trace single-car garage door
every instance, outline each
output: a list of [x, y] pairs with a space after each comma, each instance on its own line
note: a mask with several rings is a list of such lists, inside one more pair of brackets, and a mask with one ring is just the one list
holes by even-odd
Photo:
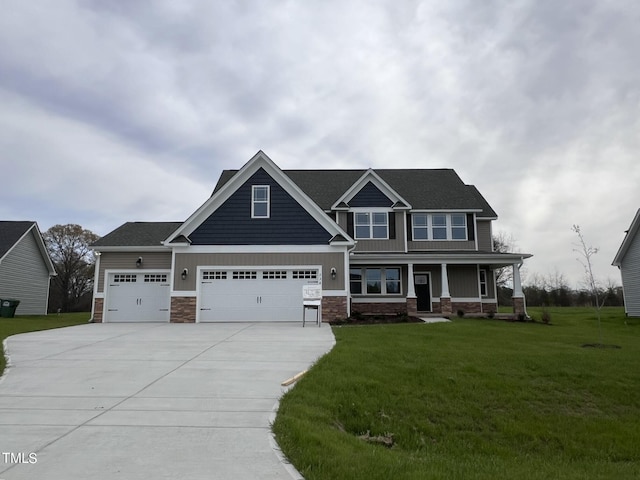
[[106, 301], [105, 322], [168, 322], [170, 317], [170, 284], [168, 278], [169, 272], [149, 272], [129, 273], [109, 273], [106, 295]]
[[202, 269], [200, 275], [200, 288], [198, 296], [198, 322], [265, 321], [302, 321], [302, 289], [303, 285], [320, 283], [320, 274], [318, 268], [297, 268], [285, 267], [263, 268], [223, 268]]

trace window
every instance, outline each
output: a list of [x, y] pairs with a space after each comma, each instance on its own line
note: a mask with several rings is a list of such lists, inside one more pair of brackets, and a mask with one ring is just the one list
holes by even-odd
[[167, 281], [167, 274], [145, 274], [144, 277], [144, 283], [166, 283]]
[[270, 188], [268, 185], [264, 186], [254, 185], [252, 188], [252, 209], [251, 214], [252, 218], [269, 218], [270, 208]]
[[135, 283], [137, 280], [137, 275], [135, 274], [115, 274], [114, 277], [114, 282], [117, 283]]
[[355, 238], [358, 239], [388, 239], [388, 212], [355, 212], [354, 216]]
[[480, 282], [480, 292], [481, 296], [488, 296], [487, 271], [485, 270], [480, 270], [479, 274]]
[[467, 240], [467, 229], [466, 214], [462, 213], [450, 214], [440, 213], [436, 214], [418, 213], [412, 214], [412, 226], [413, 240], [419, 241], [430, 240], [440, 241], [449, 240]]
[[397, 267], [378, 268], [350, 268], [350, 290], [351, 294], [381, 295], [399, 295], [402, 293], [401, 282], [401, 269]]
[[287, 271], [277, 270], [273, 271], [263, 271], [262, 276], [263, 279], [286, 279], [287, 277]]
[[226, 280], [227, 278], [227, 272], [225, 271], [204, 271], [202, 275], [203, 275], [203, 280]]
[[366, 269], [366, 294], [378, 294], [382, 293], [382, 270], [377, 268]]
[[295, 279], [317, 279], [318, 275], [317, 271], [315, 270], [294, 270], [292, 273], [292, 278]]
[[362, 294], [362, 269], [358, 268], [350, 268], [350, 290], [352, 294]]
[[257, 272], [255, 271], [233, 271], [232, 274], [232, 278], [234, 279], [247, 280], [252, 279], [256, 279], [257, 277]]

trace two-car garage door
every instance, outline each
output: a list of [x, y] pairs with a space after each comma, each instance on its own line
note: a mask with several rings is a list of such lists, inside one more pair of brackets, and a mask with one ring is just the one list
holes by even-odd
[[201, 269], [199, 277], [198, 306], [198, 322], [261, 321], [302, 321], [302, 286], [309, 284], [316, 284], [321, 281], [318, 268], [301, 268], [279, 267], [271, 268], [226, 267]]

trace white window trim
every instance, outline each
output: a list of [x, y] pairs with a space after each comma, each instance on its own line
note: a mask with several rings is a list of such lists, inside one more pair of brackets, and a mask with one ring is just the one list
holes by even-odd
[[[419, 212], [412, 212], [412, 219], [413, 221], [415, 215], [425, 215], [427, 218], [426, 226], [427, 232], [427, 239], [417, 239], [415, 234], [416, 228], [424, 229], [425, 226], [416, 227], [414, 222], [412, 221], [412, 241], [420, 242], [429, 241], [439, 242], [448, 241], [452, 241], [456, 242], [461, 241], [468, 241], [468, 227], [466, 214], [462, 213], [449, 213], [439, 212], [435, 213]], [[437, 239], [433, 238], [433, 215], [444, 215], [446, 219], [446, 239]], [[453, 237], [453, 232], [452, 215], [460, 215], [464, 217], [465, 238], [455, 239]], [[456, 226], [456, 228], [462, 228], [462, 226]], [[442, 228], [442, 226], [438, 226], [438, 228]]]
[[[485, 298], [489, 296], [489, 287], [488, 289], [489, 284], [489, 280], [488, 271], [485, 269], [479, 269], [479, 292], [481, 297]], [[482, 287], [484, 283], [485, 289], [485, 293], [483, 295], [482, 291]], [[484, 273], [484, 282], [482, 279]]]
[[[395, 296], [399, 296], [403, 294], [402, 269], [400, 266], [372, 266], [368, 267], [360, 266], [352, 266], [351, 269], [361, 269], [361, 293], [353, 294], [359, 297], [372, 297]], [[366, 271], [370, 269], [381, 269], [381, 293], [367, 293], [367, 282]], [[400, 291], [397, 293], [387, 293], [386, 288], [387, 281], [386, 276], [386, 269], [395, 269], [399, 270], [399, 277], [398, 282]]]
[[[251, 208], [251, 218], [261, 219], [270, 218], [270, 185], [252, 185]], [[261, 200], [256, 200], [255, 195], [257, 188], [263, 189], [261, 188], [266, 188], [267, 193], [267, 197], [266, 202]], [[266, 203], [267, 207], [267, 211], [266, 215], [255, 215], [255, 205], [258, 203], [262, 204]]]
[[[372, 208], [360, 207], [352, 209], [353, 217], [353, 231], [355, 239], [364, 240], [389, 240], [389, 212], [393, 210], [385, 209], [378, 209]], [[373, 214], [377, 213], [384, 213], [386, 216], [386, 224], [385, 222], [386, 232], [385, 237], [373, 237]], [[359, 237], [357, 234], [357, 227], [356, 216], [360, 213], [365, 213], [369, 214], [369, 221], [368, 225], [369, 229], [369, 237]]]

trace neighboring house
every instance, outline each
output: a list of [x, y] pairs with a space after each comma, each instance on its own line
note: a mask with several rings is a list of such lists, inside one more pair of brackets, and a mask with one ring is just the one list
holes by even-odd
[[55, 275], [55, 270], [40, 232], [36, 223], [31, 221], [0, 221], [0, 299], [15, 299], [20, 301], [15, 315], [42, 315], [47, 313], [50, 282], [50, 278]]
[[636, 213], [636, 214], [614, 259], [613, 265], [618, 267], [621, 273], [624, 297], [625, 310], [628, 316], [635, 317], [640, 317], [640, 208]]
[[493, 253], [491, 224], [498, 217], [475, 187], [464, 184], [452, 169], [282, 170], [261, 151], [239, 170], [223, 172], [210, 198], [184, 222], [126, 223], [100, 239], [93, 246], [98, 255], [95, 284], [93, 321], [161, 321], [186, 322], [247, 321], [302, 321], [302, 285], [321, 284], [323, 294], [321, 314], [328, 322], [354, 313], [440, 313], [447, 316], [462, 309], [465, 313], [494, 312], [497, 307], [494, 271], [509, 265], [514, 271], [514, 310], [524, 314], [524, 301], [518, 268], [529, 254]]

